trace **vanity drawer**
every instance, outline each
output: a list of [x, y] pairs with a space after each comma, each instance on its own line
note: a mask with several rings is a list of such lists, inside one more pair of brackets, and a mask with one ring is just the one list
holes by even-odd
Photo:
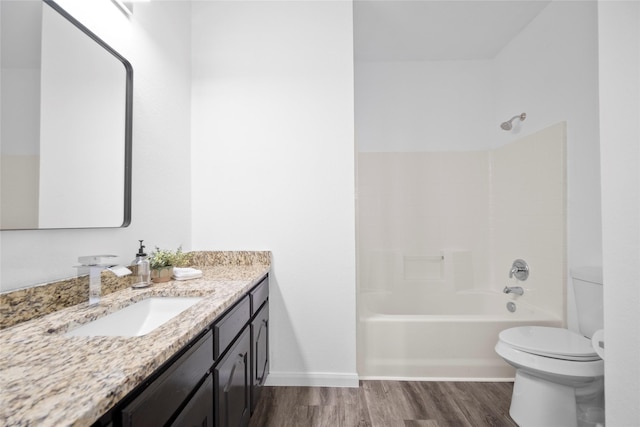
[[269, 296], [269, 279], [267, 275], [259, 284], [250, 291], [251, 305], [251, 315], [254, 315], [268, 298]]
[[130, 403], [122, 409], [122, 426], [141, 426], [145, 425], [154, 426], [164, 425], [195, 388], [211, 367], [213, 363], [213, 338], [211, 330], [196, 342]]
[[213, 348], [214, 360], [218, 358], [232, 342], [241, 331], [250, 319], [250, 301], [248, 296], [244, 296], [230, 311], [225, 314], [217, 321], [213, 324], [214, 344]]

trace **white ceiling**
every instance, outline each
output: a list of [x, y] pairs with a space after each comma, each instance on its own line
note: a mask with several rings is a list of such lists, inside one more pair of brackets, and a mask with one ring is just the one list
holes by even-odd
[[361, 61], [459, 60], [486, 59], [492, 58], [549, 4], [551, 0], [503, 0], [499, 1], [477, 0], [356, 0], [354, 4], [355, 58]]

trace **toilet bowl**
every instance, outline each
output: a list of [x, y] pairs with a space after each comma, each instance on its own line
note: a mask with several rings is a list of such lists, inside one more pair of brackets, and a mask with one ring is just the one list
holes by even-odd
[[[595, 332], [595, 328], [602, 328], [602, 290], [601, 269], [583, 269], [572, 272], [581, 333], [559, 328], [535, 326], [517, 327], [501, 331], [495, 350], [506, 362], [516, 368], [516, 373], [510, 411], [511, 418], [522, 427], [576, 427], [604, 425], [604, 361], [598, 356], [590, 338]], [[593, 414], [599, 414], [600, 419], [594, 421]], [[581, 315], [580, 306], [585, 308]]]

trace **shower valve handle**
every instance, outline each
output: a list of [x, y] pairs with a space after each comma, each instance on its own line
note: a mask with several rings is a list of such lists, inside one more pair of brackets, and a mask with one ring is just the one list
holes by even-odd
[[515, 276], [516, 279], [520, 281], [526, 281], [529, 275], [529, 267], [525, 260], [520, 259], [516, 259], [513, 263], [510, 271], [509, 272], [509, 278], [513, 278]]

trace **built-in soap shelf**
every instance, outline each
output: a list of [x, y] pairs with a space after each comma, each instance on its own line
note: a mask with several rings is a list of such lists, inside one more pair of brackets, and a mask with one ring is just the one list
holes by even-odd
[[438, 251], [410, 252], [406, 253], [401, 251], [378, 251], [374, 250], [364, 253], [362, 257], [363, 273], [360, 278], [360, 289], [367, 291], [389, 291], [405, 287], [424, 287], [441, 290], [448, 289], [454, 291], [465, 291], [473, 288], [474, 274], [473, 254], [471, 250], [459, 249], [449, 249]]
[[444, 257], [443, 253], [438, 255], [403, 255], [403, 279], [411, 281], [416, 280], [444, 280]]
[[456, 291], [462, 291], [467, 290], [473, 287], [473, 263], [472, 252], [467, 250], [444, 250], [439, 253], [423, 254], [402, 254], [402, 270], [401, 277], [405, 284], [412, 286], [416, 285], [425, 286], [431, 288], [441, 288], [446, 287]]

